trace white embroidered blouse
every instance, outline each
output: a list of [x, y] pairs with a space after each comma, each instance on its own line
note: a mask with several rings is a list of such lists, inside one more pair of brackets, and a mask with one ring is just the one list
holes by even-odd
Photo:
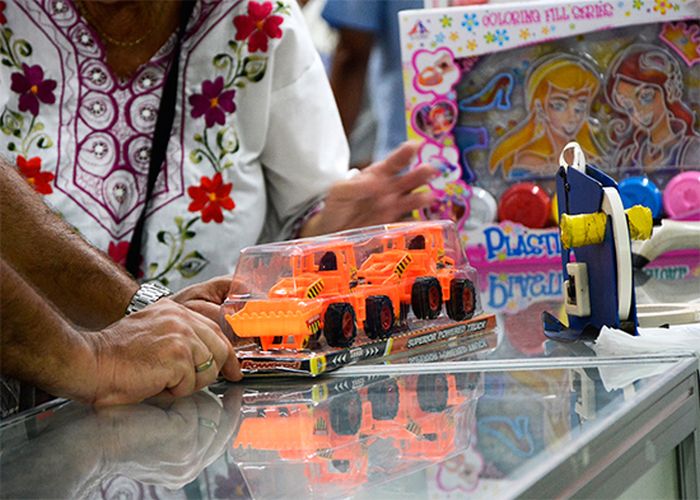
[[[338, 113], [319, 57], [312, 45], [295, 1], [198, 0], [183, 39], [175, 117], [166, 157], [150, 200], [144, 233], [141, 280], [159, 280], [176, 289], [195, 281], [232, 271], [240, 248], [257, 243], [264, 232], [270, 239], [282, 236], [333, 183], [347, 174], [348, 151]], [[14, 0], [0, 5], [0, 150], [57, 212], [95, 245], [123, 264], [136, 221], [143, 209], [151, 145], [163, 84], [175, 46], [175, 36], [127, 81], [117, 79], [106, 64], [104, 47], [93, 29], [81, 17], [72, 0]]]

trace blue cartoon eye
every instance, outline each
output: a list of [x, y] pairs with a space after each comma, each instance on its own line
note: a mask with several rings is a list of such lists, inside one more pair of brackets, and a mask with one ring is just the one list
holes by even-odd
[[653, 102], [655, 95], [655, 93], [653, 89], [644, 89], [639, 95], [639, 102], [644, 105], [647, 105]]
[[566, 108], [566, 104], [564, 101], [560, 100], [554, 100], [549, 103], [550, 108], [555, 111], [560, 112], [564, 111]]

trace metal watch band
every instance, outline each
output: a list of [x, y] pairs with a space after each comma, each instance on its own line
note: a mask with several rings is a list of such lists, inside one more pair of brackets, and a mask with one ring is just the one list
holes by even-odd
[[126, 310], [126, 315], [139, 311], [149, 305], [166, 296], [172, 295], [172, 291], [163, 285], [157, 282], [149, 282], [142, 284], [132, 298]]

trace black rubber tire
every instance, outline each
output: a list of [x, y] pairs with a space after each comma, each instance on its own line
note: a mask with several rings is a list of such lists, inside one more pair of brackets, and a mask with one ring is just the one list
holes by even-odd
[[476, 292], [473, 283], [467, 279], [453, 279], [450, 284], [450, 298], [446, 304], [446, 310], [449, 317], [454, 320], [459, 321], [471, 318], [474, 314], [476, 307]]
[[381, 421], [395, 419], [398, 413], [400, 398], [400, 392], [396, 380], [390, 379], [377, 384], [370, 386], [368, 390], [368, 396], [371, 404], [372, 418]]
[[407, 323], [409, 311], [410, 311], [410, 304], [401, 302], [400, 306], [400, 310], [399, 323], [403, 325]]
[[357, 333], [357, 329], [354, 310], [350, 304], [346, 303], [333, 303], [328, 306], [324, 316], [324, 333], [327, 343], [333, 347], [347, 347], [353, 344]]
[[350, 392], [331, 399], [329, 407], [331, 430], [339, 435], [353, 435], [357, 434], [361, 426], [362, 418], [362, 402], [358, 392]]
[[366, 309], [365, 332], [368, 338], [373, 339], [390, 337], [395, 323], [395, 317], [392, 303], [388, 296], [369, 296], [366, 301]]
[[412, 289], [412, 306], [415, 316], [419, 319], [433, 319], [439, 316], [442, 306], [442, 291], [438, 280], [434, 277], [418, 277], [414, 283]]
[[441, 373], [439, 374], [423, 374], [418, 376], [417, 387], [418, 403], [422, 411], [430, 413], [435, 413], [443, 411], [447, 406], [449, 387], [446, 374]]

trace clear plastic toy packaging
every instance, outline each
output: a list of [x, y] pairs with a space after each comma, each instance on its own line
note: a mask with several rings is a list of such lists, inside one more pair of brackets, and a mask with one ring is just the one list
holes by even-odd
[[492, 264], [558, 261], [561, 251], [554, 222], [557, 210], [554, 186], [559, 154], [567, 142], [578, 141], [590, 162], [617, 180], [626, 209], [638, 203], [650, 208], [655, 218], [700, 220], [700, 125], [696, 117], [700, 111], [700, 6], [689, 0], [664, 0], [576, 1], [494, 4], [408, 11], [399, 14], [408, 136], [422, 142], [418, 160], [436, 165], [443, 174], [430, 184], [438, 201], [419, 218], [449, 218], [457, 223], [471, 263], [479, 267]]
[[233, 291], [223, 305], [224, 317], [238, 338], [251, 342], [237, 351], [244, 373], [268, 373], [289, 372], [315, 375], [357, 360], [419, 348], [429, 344], [491, 329], [495, 323], [493, 315], [480, 315], [481, 311], [476, 272], [468, 263], [454, 224], [449, 221], [429, 221], [386, 225], [341, 232], [324, 236], [250, 247], [242, 251], [233, 280]]

